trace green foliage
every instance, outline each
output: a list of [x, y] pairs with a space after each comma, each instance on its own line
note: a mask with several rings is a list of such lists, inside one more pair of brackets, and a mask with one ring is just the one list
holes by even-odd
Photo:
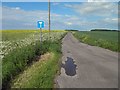
[[[57, 72], [59, 67], [58, 62], [61, 55], [60, 51], [61, 52], [60, 48], [61, 46], [60, 41], [58, 45], [58, 42], [54, 42], [50, 44], [49, 51], [51, 53], [49, 59], [41, 61], [42, 62], [37, 62], [37, 64], [34, 64], [34, 68], [32, 67], [30, 67], [27, 71], [26, 69], [26, 73], [22, 73], [22, 76], [20, 74], [20, 77], [16, 78], [12, 83], [12, 87], [15, 88], [21, 88], [19, 87], [24, 88], [53, 88], [54, 82], [55, 81], [53, 81]], [[28, 76], [24, 77], [23, 77], [27, 72]], [[22, 77], [22, 81], [20, 78]], [[34, 70], [34, 74], [33, 72]], [[28, 77], [29, 76], [31, 77]]]
[[60, 54], [58, 53], [54, 53], [54, 57], [50, 59], [47, 61], [47, 60], [43, 62], [45, 63], [41, 63], [42, 65], [42, 66], [39, 71], [35, 71], [37, 72], [32, 76], [33, 78], [29, 81], [29, 85], [28, 83], [24, 86], [30, 88], [36, 87], [39, 88], [53, 88], [54, 82], [53, 81], [55, 77], [56, 73], [58, 69], [58, 61], [60, 57]]
[[[21, 72], [25, 69], [25, 67], [32, 63], [35, 59], [36, 61], [36, 57], [41, 55], [47, 52], [51, 52], [58, 53], [60, 54], [61, 50], [61, 40], [64, 36], [66, 33], [65, 31], [61, 31], [55, 30], [57, 31], [51, 31], [50, 37], [52, 38], [49, 41], [48, 39], [48, 35], [49, 35], [48, 31], [44, 30], [43, 31], [43, 41], [44, 42], [40, 43], [39, 38], [39, 30], [5, 30], [1, 32], [0, 33], [2, 33], [2, 40], [4, 40], [0, 43], [2, 43], [2, 76], [2, 84], [3, 88], [6, 88], [9, 84], [12, 79]], [[44, 68], [48, 68], [50, 67], [46, 67]]]
[[9, 81], [16, 75], [20, 72], [23, 71], [26, 65], [32, 62], [32, 60], [34, 60], [37, 55], [40, 55], [48, 51], [49, 51], [49, 43], [50, 42], [46, 41], [42, 43], [42, 48], [40, 42], [37, 42], [36, 45], [33, 45], [33, 44], [20, 48], [18, 48], [14, 50], [8, 54], [3, 58], [2, 71], [3, 71], [2, 74], [3, 75], [2, 79], [3, 83], [3, 87], [5, 87], [8, 82]]
[[80, 40], [81, 42], [96, 46], [97, 46], [108, 49], [113, 51], [117, 51], [120, 52], [120, 49], [117, 47], [120, 46], [118, 43], [118, 32], [113, 32], [115, 31], [111, 32], [113, 31], [108, 32], [110, 31], [102, 31], [104, 32], [100, 31], [93, 31], [91, 32], [76, 32], [75, 31], [74, 36]]

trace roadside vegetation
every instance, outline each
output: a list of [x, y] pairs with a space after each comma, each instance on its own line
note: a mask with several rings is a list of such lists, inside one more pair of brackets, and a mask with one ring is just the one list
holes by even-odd
[[[20, 82], [24, 84], [23, 89], [24, 87], [28, 87], [28, 88], [32, 86], [32, 88], [37, 87], [41, 88], [45, 87], [52, 88], [53, 84], [53, 79], [58, 69], [57, 65], [61, 54], [61, 40], [64, 36], [66, 33], [65, 31], [59, 32], [61, 31], [52, 31], [50, 34], [50, 40], [49, 37], [49, 33], [43, 31], [43, 41], [41, 44], [40, 41], [39, 31], [35, 30], [31, 31], [24, 30], [18, 31], [19, 32], [12, 30], [13, 31], [8, 30], [10, 31], [3, 31], [2, 34], [3, 41], [1, 42], [2, 44], [1, 48], [2, 50], [1, 54], [2, 60], [2, 85], [4, 89], [7, 88], [11, 88], [10, 84], [15, 78], [16, 80], [16, 76], [23, 72], [28, 67], [35, 61], [37, 60], [37, 57], [42, 55], [46, 53], [52, 53], [52, 55], [49, 59], [44, 62], [39, 63], [41, 67], [40, 67], [39, 71], [35, 71], [35, 72], [31, 77], [30, 81], [26, 82], [28, 83]], [[38, 70], [36, 66], [36, 69], [32, 69], [34, 70]], [[16, 38], [14, 40], [14, 34]], [[19, 84], [18, 87], [20, 86], [22, 88]]]
[[53, 44], [52, 42], [46, 54], [43, 55], [43, 59], [41, 55], [41, 58], [38, 60], [40, 61], [35, 62], [30, 66], [27, 67], [24, 71], [24, 72], [17, 76], [16, 77], [12, 82], [11, 84], [11, 88], [53, 88], [54, 86], [54, 79], [57, 72], [59, 68], [58, 65], [59, 67], [58, 63], [61, 56], [61, 44], [57, 42], [53, 42]]
[[107, 49], [118, 52], [120, 52], [120, 48], [117, 47], [120, 46], [118, 42], [118, 33], [120, 33], [120, 32], [116, 31], [77, 31], [78, 32], [74, 32], [73, 36], [74, 35], [78, 40], [82, 42], [90, 45], [97, 46]]

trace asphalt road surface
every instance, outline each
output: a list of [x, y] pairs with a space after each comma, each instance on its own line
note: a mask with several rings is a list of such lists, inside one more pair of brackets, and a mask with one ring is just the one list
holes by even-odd
[[[109, 50], [94, 46], [91, 46], [80, 42], [70, 33], [68, 33], [64, 38], [62, 44], [62, 53], [63, 53], [61, 69], [61, 73], [56, 79], [56, 83], [57, 81], [58, 88], [118, 88], [118, 53], [114, 52], [113, 52]], [[71, 74], [70, 72], [71, 69]], [[71, 60], [68, 60], [69, 59]]]

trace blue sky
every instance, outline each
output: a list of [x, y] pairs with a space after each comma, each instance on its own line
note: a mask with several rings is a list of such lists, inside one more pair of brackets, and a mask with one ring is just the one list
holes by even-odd
[[47, 12], [48, 8], [48, 3], [44, 2], [39, 3], [41, 2], [37, 3], [39, 2], [13, 2], [15, 3], [11, 2], [3, 2], [2, 4], [3, 6], [7, 6], [12, 8], [19, 7], [22, 9], [27, 10], [25, 11], [38, 10], [46, 10]]
[[[118, 8], [117, 3], [109, 2], [91, 2], [93, 3], [87, 2], [52, 2], [51, 5], [51, 29], [58, 29], [56, 30], [65, 29], [72, 29], [85, 30], [89, 30], [97, 28], [118, 29], [117, 23], [118, 21]], [[45, 29], [48, 29], [48, 3], [46, 2], [3, 2], [2, 5], [2, 29], [37, 29], [37, 22], [38, 20], [42, 20], [45, 21]]]

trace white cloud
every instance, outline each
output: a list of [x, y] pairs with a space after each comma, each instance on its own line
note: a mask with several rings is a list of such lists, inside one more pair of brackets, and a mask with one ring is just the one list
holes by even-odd
[[46, 23], [47, 25], [48, 13], [47, 11], [27, 11], [23, 10], [18, 7], [12, 8], [3, 6], [2, 9], [3, 13], [2, 14], [3, 18], [2, 16], [3, 23], [2, 21], [3, 25], [3, 29], [7, 29], [12, 28], [12, 29], [17, 28], [24, 28], [22, 29], [26, 28], [30, 28], [32, 29], [35, 28], [33, 29], [37, 28], [36, 25], [37, 27], [36, 22], [39, 20], [44, 20]]
[[[3, 12], [2, 14], [3, 18], [2, 16], [3, 23], [2, 21], [3, 25], [3, 29], [33, 29], [37, 28], [37, 22], [38, 20], [42, 20], [45, 21], [45, 24], [46, 28], [44, 29], [48, 29], [48, 11], [44, 11], [38, 10], [40, 11], [36, 10], [38, 11], [26, 11], [22, 9], [17, 9], [13, 8], [15, 9], [9, 7], [3, 6], [2, 8]], [[74, 16], [67, 15], [63, 15], [52, 13], [51, 14], [51, 20], [52, 26], [51, 24], [52, 29], [58, 29], [58, 26], [60, 29], [62, 24], [63, 25], [63, 29], [64, 29], [68, 26], [72, 25], [72, 23], [64, 23], [67, 22], [72, 22], [70, 21], [76, 22], [77, 19], [80, 19]]]
[[14, 9], [19, 10], [21, 8], [19, 7], [14, 7], [16, 8], [11, 8]]
[[74, 23], [70, 22], [65, 22], [66, 25], [72, 25]]
[[104, 2], [89, 2], [87, 3], [77, 4], [73, 5], [69, 4], [65, 4], [65, 8], [66, 7], [73, 9], [73, 10], [81, 15], [86, 15], [87, 16], [91, 15], [96, 16], [110, 16], [114, 14], [117, 15], [118, 13], [118, 5], [116, 3]]
[[[81, 26], [87, 29], [96, 28], [98, 27], [103, 28], [109, 28], [114, 29], [116, 28], [117, 30], [118, 25], [117, 27], [118, 23], [117, 25], [118, 21], [117, 19], [118, 13], [118, 8], [117, 3], [99, 2], [88, 2], [90, 3], [86, 3], [78, 4], [80, 3], [74, 4], [65, 4], [65, 7], [72, 9], [73, 9], [74, 13], [78, 14], [79, 15], [75, 18], [73, 18], [73, 17], [70, 19], [68, 20], [71, 20], [73, 23], [73, 25], [77, 25], [78, 27], [82, 27]], [[72, 18], [74, 19], [73, 21]]]
[[[71, 15], [66, 13], [65, 15], [53, 13], [51, 13], [51, 28], [54, 29], [73, 29], [90, 30], [92, 28], [98, 28], [96, 27], [105, 28], [116, 28], [117, 26], [117, 17], [113, 17], [113, 14], [116, 14], [114, 10], [115, 10], [116, 6], [115, 7], [113, 3], [98, 3], [94, 4], [90, 3], [84, 3], [80, 4], [75, 4], [73, 5], [69, 4], [65, 4], [66, 7], [70, 7], [69, 8], [74, 10], [77, 14], [76, 13]], [[3, 22], [3, 29], [36, 29], [37, 27], [37, 22], [38, 20], [42, 20], [46, 22], [45, 23], [46, 28], [44, 29], [48, 29], [48, 11], [37, 10], [31, 11], [26, 11], [18, 7], [12, 8], [3, 6], [2, 10], [3, 10], [2, 16]], [[100, 19], [95, 19], [94, 17], [94, 16], [98, 16], [96, 15], [101, 16], [103, 17]], [[90, 19], [94, 19], [94, 20], [91, 21]], [[18, 9], [15, 9], [16, 8]]]
[[119, 0], [88, 0], [88, 2], [119, 2]]
[[106, 2], [108, 0], [88, 0], [88, 2]]
[[2, 5], [0, 3], [0, 30], [2, 30]]
[[103, 20], [101, 20], [105, 22], [103, 23], [107, 23], [116, 24], [118, 23], [118, 18], [106, 18]]
[[57, 2], [54, 2], [51, 4], [55, 6], [58, 5], [60, 4]]

